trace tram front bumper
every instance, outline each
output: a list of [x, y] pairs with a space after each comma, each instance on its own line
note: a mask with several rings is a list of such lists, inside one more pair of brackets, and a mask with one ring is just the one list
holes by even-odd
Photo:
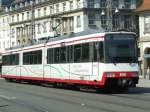
[[108, 87], [136, 87], [136, 83], [137, 85], [138, 83], [139, 78], [138, 77], [134, 78], [136, 77], [132, 78], [107, 78], [106, 81], [105, 85]]

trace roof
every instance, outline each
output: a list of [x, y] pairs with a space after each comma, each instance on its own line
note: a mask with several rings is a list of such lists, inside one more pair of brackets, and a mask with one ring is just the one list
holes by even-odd
[[143, 0], [143, 1], [140, 6], [136, 9], [136, 12], [139, 12], [150, 11], [150, 0]]

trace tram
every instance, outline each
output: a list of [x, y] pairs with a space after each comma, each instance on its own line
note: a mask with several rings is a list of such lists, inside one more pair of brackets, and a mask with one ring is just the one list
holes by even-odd
[[36, 81], [40, 83], [47, 82], [55, 84], [70, 84], [73, 86], [87, 86], [92, 87], [96, 89], [103, 88], [123, 88], [123, 89], [131, 87], [135, 87], [138, 82], [139, 76], [139, 72], [137, 52], [137, 46], [136, 35], [131, 32], [124, 32], [114, 32], [96, 33], [84, 35], [80, 35], [76, 36], [76, 35], [71, 36], [51, 38], [43, 43], [20, 47], [16, 48], [12, 48], [2, 53], [2, 62], [3, 60], [2, 69], [2, 77], [10, 81], [25, 81], [29, 82]]

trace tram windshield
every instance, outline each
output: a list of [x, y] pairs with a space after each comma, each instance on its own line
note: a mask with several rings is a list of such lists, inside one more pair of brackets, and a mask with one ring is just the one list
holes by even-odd
[[131, 34], [107, 34], [105, 40], [105, 62], [108, 63], [136, 63], [137, 61], [137, 47], [135, 35]]

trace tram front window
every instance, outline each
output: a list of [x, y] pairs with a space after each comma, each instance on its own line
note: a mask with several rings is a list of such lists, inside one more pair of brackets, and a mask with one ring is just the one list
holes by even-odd
[[105, 62], [108, 63], [135, 63], [137, 62], [137, 58], [136, 49], [137, 51], [136, 42], [135, 35], [129, 34], [107, 34], [105, 40]]

